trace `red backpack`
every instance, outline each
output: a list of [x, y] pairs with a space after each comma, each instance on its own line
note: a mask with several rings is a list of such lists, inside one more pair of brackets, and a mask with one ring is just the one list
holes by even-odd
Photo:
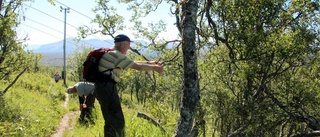
[[92, 82], [96, 82], [102, 80], [103, 80], [103, 75], [101, 71], [100, 73], [98, 66], [99, 66], [99, 62], [101, 58], [105, 52], [111, 51], [114, 49], [106, 48], [100, 48], [98, 49], [92, 50], [88, 55], [86, 59], [83, 64], [83, 71], [82, 69], [83, 79], [84, 77], [85, 81]]

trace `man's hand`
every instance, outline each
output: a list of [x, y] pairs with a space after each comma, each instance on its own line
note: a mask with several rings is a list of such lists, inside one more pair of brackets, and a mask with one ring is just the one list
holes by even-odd
[[164, 65], [157, 61], [152, 61], [144, 62], [146, 61], [140, 62], [138, 61], [134, 63], [131, 67], [133, 69], [140, 71], [148, 71], [150, 70], [158, 72], [161, 76], [163, 72], [163, 69]]
[[164, 68], [163, 70], [164, 65], [159, 64], [158, 63], [156, 67], [155, 65], [155, 71], [158, 72], [161, 76], [163, 74]]
[[151, 64], [160, 65], [162, 64], [158, 61], [148, 61], [147, 64]]
[[153, 66], [153, 70], [157, 72], [158, 72], [161, 76], [164, 70], [163, 69], [164, 65], [163, 65], [158, 61], [149, 61], [146, 63]]
[[84, 109], [82, 108], [87, 108], [86, 104], [80, 104], [80, 110]]

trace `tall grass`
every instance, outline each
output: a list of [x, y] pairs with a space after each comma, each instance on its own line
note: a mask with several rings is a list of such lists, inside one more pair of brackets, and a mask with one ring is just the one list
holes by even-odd
[[0, 136], [48, 136], [55, 132], [55, 128], [56, 128], [59, 122], [61, 117], [67, 110], [60, 106], [64, 100], [64, 87], [59, 83], [55, 83], [53, 79], [48, 75], [37, 73], [30, 74], [26, 73], [19, 80], [5, 95], [0, 98], [1, 107], [0, 112]]
[[[74, 111], [79, 112], [78, 95], [70, 95], [67, 107], [63, 107], [64, 101], [66, 96], [65, 95], [66, 86], [60, 80], [57, 84], [52, 78], [51, 73], [42, 73], [25, 73], [18, 81], [4, 96], [0, 97], [0, 136], [28, 137], [31, 136], [49, 136], [55, 133], [61, 119], [63, 115]], [[154, 125], [150, 122], [144, 119], [137, 117], [137, 113], [140, 112], [144, 113], [153, 118], [158, 119], [162, 119], [161, 117], [154, 115], [157, 110], [148, 111], [148, 107], [144, 107], [135, 100], [131, 100], [130, 95], [122, 94], [122, 106], [126, 121], [125, 130], [126, 137], [165, 137], [172, 136], [177, 118], [177, 113], [168, 113], [164, 115], [162, 114], [165, 120], [161, 122], [162, 126], [168, 133], [164, 133], [161, 128]], [[96, 115], [95, 124], [89, 124], [85, 125], [78, 122], [79, 115], [76, 116], [76, 122], [71, 129], [64, 132], [64, 137], [98, 137], [103, 136], [103, 132], [104, 122], [98, 101], [95, 104], [96, 107], [93, 113]], [[77, 82], [67, 81], [69, 87]], [[152, 109], [151, 105], [160, 105], [158, 104], [148, 104]], [[169, 110], [158, 110], [158, 111], [166, 112]], [[0, 83], [0, 86], [4, 88], [3, 83]]]
[[[125, 133], [126, 137], [167, 137], [172, 136], [174, 127], [174, 125], [163, 125], [165, 129], [168, 132], [164, 133], [161, 129], [161, 128], [154, 125], [150, 122], [144, 119], [137, 117], [137, 113], [140, 112], [146, 113], [143, 109], [142, 105], [138, 105], [136, 101], [132, 101], [130, 100], [128, 95], [124, 95], [122, 99], [123, 102], [127, 102], [122, 104], [124, 114], [126, 123], [125, 126]], [[93, 113], [96, 117], [95, 122], [94, 124], [90, 124], [84, 125], [77, 121], [73, 129], [69, 130], [65, 132], [64, 137], [72, 137], [70, 136], [79, 137], [102, 137], [103, 135], [104, 120], [101, 112], [99, 103], [96, 100], [95, 107]], [[175, 123], [175, 120], [177, 116], [176, 112], [175, 114], [170, 114], [172, 119], [172, 123]], [[151, 117], [149, 114], [147, 115]], [[78, 120], [79, 116], [77, 116]], [[78, 102], [73, 102], [76, 103]]]

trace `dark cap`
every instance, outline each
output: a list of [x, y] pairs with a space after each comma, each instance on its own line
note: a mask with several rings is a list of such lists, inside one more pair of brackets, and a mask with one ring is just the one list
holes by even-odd
[[121, 34], [117, 35], [114, 39], [114, 42], [121, 42], [125, 41], [132, 42], [129, 37], [123, 34]]

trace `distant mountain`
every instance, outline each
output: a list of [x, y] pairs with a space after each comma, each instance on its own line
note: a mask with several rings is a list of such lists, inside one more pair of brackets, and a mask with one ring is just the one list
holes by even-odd
[[36, 44], [34, 45], [29, 45], [24, 49], [27, 50], [33, 50], [38, 48], [42, 46], [43, 45]]
[[[113, 47], [114, 41], [111, 39], [107, 40], [91, 39], [86, 40], [82, 40], [78, 43], [75, 43], [72, 38], [68, 38], [67, 40], [66, 38], [66, 54], [72, 54], [76, 48], [77, 46], [81, 46], [85, 45], [86, 46], [90, 46], [94, 48], [95, 49], [102, 47], [109, 47], [109, 48]], [[63, 50], [64, 42], [63, 40], [60, 41], [46, 44], [42, 45], [32, 45], [28, 46], [27, 50], [33, 50], [34, 53], [47, 54], [53, 54], [62, 53], [63, 55], [64, 48]], [[144, 45], [147, 45], [147, 42], [143, 40], [135, 40], [133, 44], [130, 46], [134, 47], [135, 43], [140, 43]], [[144, 51], [144, 49], [140, 49], [139, 51]]]
[[[68, 54], [73, 53], [76, 46], [79, 46], [83, 45], [90, 46], [95, 48], [106, 47], [112, 47], [113, 45], [113, 40], [106, 40], [104, 41], [97, 39], [82, 40], [78, 43], [75, 43], [72, 38], [68, 38], [67, 40], [66, 38], [66, 54]], [[62, 40], [57, 42], [46, 44], [34, 49], [34, 53], [42, 53], [46, 54], [51, 53], [63, 53], [64, 49], [64, 41]], [[31, 46], [32, 48], [32, 45]]]
[[[63, 50], [64, 52], [63, 45], [64, 41], [62, 40], [60, 41], [46, 44], [42, 45], [32, 45], [28, 46], [27, 50], [31, 50], [35, 53], [44, 55], [42, 61], [41, 59], [41, 64], [43, 64], [53, 66], [62, 66], [63, 62]], [[109, 48], [113, 47], [114, 41], [110, 39], [108, 40], [90, 39], [86, 40], [82, 40], [78, 43], [75, 43], [72, 38], [68, 38], [67, 40], [66, 38], [66, 54], [72, 54], [78, 45], [79, 46], [90, 46], [94, 48], [95, 49], [97, 49], [101, 47], [109, 47]], [[159, 54], [155, 51], [149, 51], [144, 48], [140, 48], [142, 49], [137, 49], [140, 53], [149, 59], [153, 60], [159, 57]], [[148, 44], [146, 41], [142, 40], [134, 40], [134, 42], [130, 45], [134, 48], [135, 48], [135, 44], [140, 43], [143, 45], [147, 45]]]

